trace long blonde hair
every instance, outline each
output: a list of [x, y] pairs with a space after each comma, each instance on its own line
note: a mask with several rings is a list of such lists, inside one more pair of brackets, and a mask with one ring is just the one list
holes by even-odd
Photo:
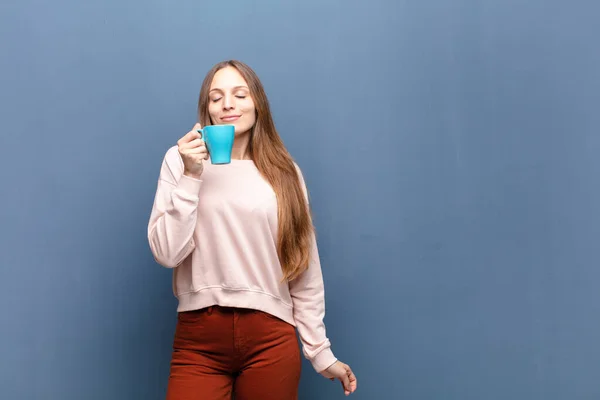
[[277, 250], [283, 273], [283, 280], [292, 281], [308, 268], [311, 247], [314, 230], [309, 207], [300, 178], [299, 174], [293, 159], [287, 150], [275, 127], [268, 100], [263, 85], [254, 71], [245, 63], [235, 60], [228, 60], [216, 64], [207, 74], [201, 87], [198, 104], [198, 117], [202, 126], [211, 125], [210, 115], [208, 111], [210, 86], [216, 72], [225, 67], [234, 67], [248, 83], [250, 94], [254, 102], [256, 111], [256, 122], [252, 130], [249, 145], [249, 154], [262, 175], [272, 187], [276, 195], [278, 207], [278, 229]]

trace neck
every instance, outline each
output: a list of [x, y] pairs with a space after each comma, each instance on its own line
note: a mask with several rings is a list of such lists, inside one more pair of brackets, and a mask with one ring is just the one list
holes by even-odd
[[243, 133], [235, 136], [232, 152], [231, 159], [243, 160], [250, 159], [249, 149], [250, 137], [250, 131]]

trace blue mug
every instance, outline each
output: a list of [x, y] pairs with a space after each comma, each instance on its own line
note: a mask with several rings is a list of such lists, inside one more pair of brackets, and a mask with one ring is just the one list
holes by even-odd
[[211, 164], [229, 164], [231, 161], [231, 155], [234, 141], [235, 131], [234, 125], [210, 125], [198, 130], [201, 135], [205, 143], [210, 156]]

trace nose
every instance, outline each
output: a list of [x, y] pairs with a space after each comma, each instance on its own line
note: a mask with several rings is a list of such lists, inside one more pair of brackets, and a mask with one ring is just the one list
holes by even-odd
[[229, 110], [235, 108], [235, 101], [232, 95], [225, 95], [224, 98], [223, 105], [223, 109], [225, 110]]

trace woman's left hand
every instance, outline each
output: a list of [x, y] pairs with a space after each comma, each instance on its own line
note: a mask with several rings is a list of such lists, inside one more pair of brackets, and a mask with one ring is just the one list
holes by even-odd
[[344, 389], [345, 395], [348, 396], [356, 390], [357, 386], [357, 380], [350, 367], [347, 365], [339, 361], [337, 361], [325, 370], [321, 372], [321, 375], [333, 381], [336, 379], [339, 379]]

